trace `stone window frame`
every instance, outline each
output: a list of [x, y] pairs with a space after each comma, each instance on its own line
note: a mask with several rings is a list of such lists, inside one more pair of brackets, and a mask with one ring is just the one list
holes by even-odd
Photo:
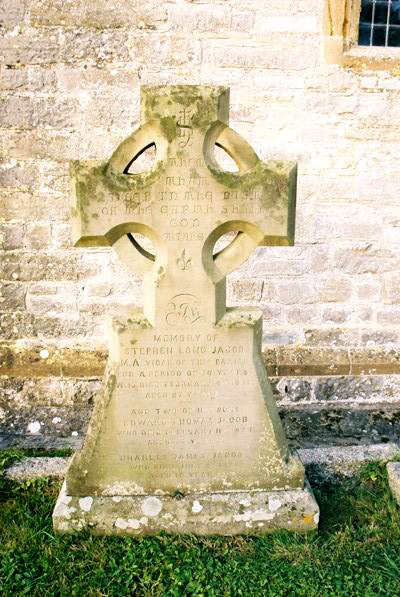
[[361, 0], [324, 0], [324, 56], [327, 64], [335, 64], [356, 70], [385, 70], [400, 75], [400, 47], [364, 46], [358, 46], [358, 32], [361, 7]]

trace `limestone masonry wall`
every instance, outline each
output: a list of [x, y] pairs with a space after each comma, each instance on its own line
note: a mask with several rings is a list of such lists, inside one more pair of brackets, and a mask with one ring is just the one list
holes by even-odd
[[0, 301], [1, 332], [0, 362], [3, 390], [0, 395], [0, 421], [3, 444], [30, 442], [39, 445], [76, 445], [83, 431], [103, 367], [106, 348], [106, 319], [120, 304], [141, 303], [141, 280], [131, 278], [110, 249], [74, 249], [71, 244], [69, 160], [105, 159], [138, 124], [140, 84], [217, 84], [231, 87], [231, 126], [249, 141], [262, 159], [295, 160], [299, 167], [296, 236], [295, 247], [259, 248], [242, 268], [229, 277], [228, 304], [256, 304], [263, 310], [265, 356], [290, 436], [295, 443], [308, 444], [328, 437], [338, 443], [369, 438], [384, 439], [396, 436], [400, 395], [400, 226], [399, 193], [400, 77], [392, 72], [347, 69], [323, 62], [323, 4], [316, 0], [129, 1], [125, 0], [3, 0], [0, 7], [1, 102]]

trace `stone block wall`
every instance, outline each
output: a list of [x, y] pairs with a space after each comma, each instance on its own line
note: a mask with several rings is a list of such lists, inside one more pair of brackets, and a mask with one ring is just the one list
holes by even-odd
[[292, 159], [299, 164], [296, 247], [260, 248], [228, 281], [228, 300], [231, 305], [254, 304], [263, 309], [265, 357], [289, 432], [295, 443], [368, 441], [395, 437], [400, 396], [400, 228], [398, 160], [399, 156], [400, 79], [395, 72], [327, 65], [323, 57], [323, 3], [316, 0], [135, 1], [93, 0], [3, 0], [0, 9], [0, 193], [0, 322], [2, 337], [0, 348], [0, 421], [3, 443], [76, 445], [82, 434], [104, 364], [106, 345], [106, 319], [120, 304], [141, 303], [141, 280], [131, 278], [111, 250], [72, 248], [68, 162], [73, 159], [105, 159], [138, 124], [140, 84], [212, 84], [231, 86], [231, 125], [251, 143], [262, 159]]

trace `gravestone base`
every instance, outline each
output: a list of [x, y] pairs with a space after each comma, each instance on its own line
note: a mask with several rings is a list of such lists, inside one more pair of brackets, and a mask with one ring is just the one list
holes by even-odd
[[309, 531], [318, 529], [319, 508], [310, 487], [306, 485], [304, 489], [273, 491], [240, 491], [183, 495], [114, 496], [110, 497], [88, 496], [84, 497], [67, 495], [65, 481], [53, 512], [53, 528], [60, 532], [73, 532], [88, 528], [95, 534], [130, 536], [152, 535], [164, 531], [172, 534], [189, 533], [200, 535], [209, 535], [261, 534], [284, 529], [294, 531]]
[[394, 497], [400, 505], [400, 462], [388, 462], [387, 467], [388, 479], [389, 485]]

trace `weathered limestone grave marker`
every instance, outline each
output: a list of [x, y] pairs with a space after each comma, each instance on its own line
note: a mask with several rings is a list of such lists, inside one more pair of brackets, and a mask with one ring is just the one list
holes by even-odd
[[[262, 163], [248, 144], [228, 127], [229, 89], [219, 87], [176, 86], [142, 88], [141, 127], [117, 148], [109, 162], [74, 162], [72, 171], [76, 200], [74, 216], [74, 240], [78, 246], [112, 245], [126, 265], [144, 278], [144, 309], [133, 308], [111, 322], [110, 352], [102, 393], [97, 400], [83, 449], [74, 456], [53, 515], [55, 528], [64, 532], [90, 525], [98, 533], [145, 534], [166, 530], [172, 532], [221, 533], [261, 532], [277, 528], [308, 530], [317, 526], [318, 507], [309, 489], [304, 487], [304, 469], [299, 459], [289, 451], [261, 357], [262, 315], [255, 308], [225, 308], [225, 276], [240, 265], [257, 245], [289, 245], [293, 243], [295, 207], [295, 165], [286, 163]], [[147, 173], [129, 174], [132, 160], [155, 143], [156, 163]], [[213, 154], [217, 143], [238, 163], [238, 173], [224, 172]], [[229, 245], [214, 254], [217, 238], [232, 231], [237, 234]], [[149, 238], [155, 247], [154, 255], [139, 244], [138, 233]]]

